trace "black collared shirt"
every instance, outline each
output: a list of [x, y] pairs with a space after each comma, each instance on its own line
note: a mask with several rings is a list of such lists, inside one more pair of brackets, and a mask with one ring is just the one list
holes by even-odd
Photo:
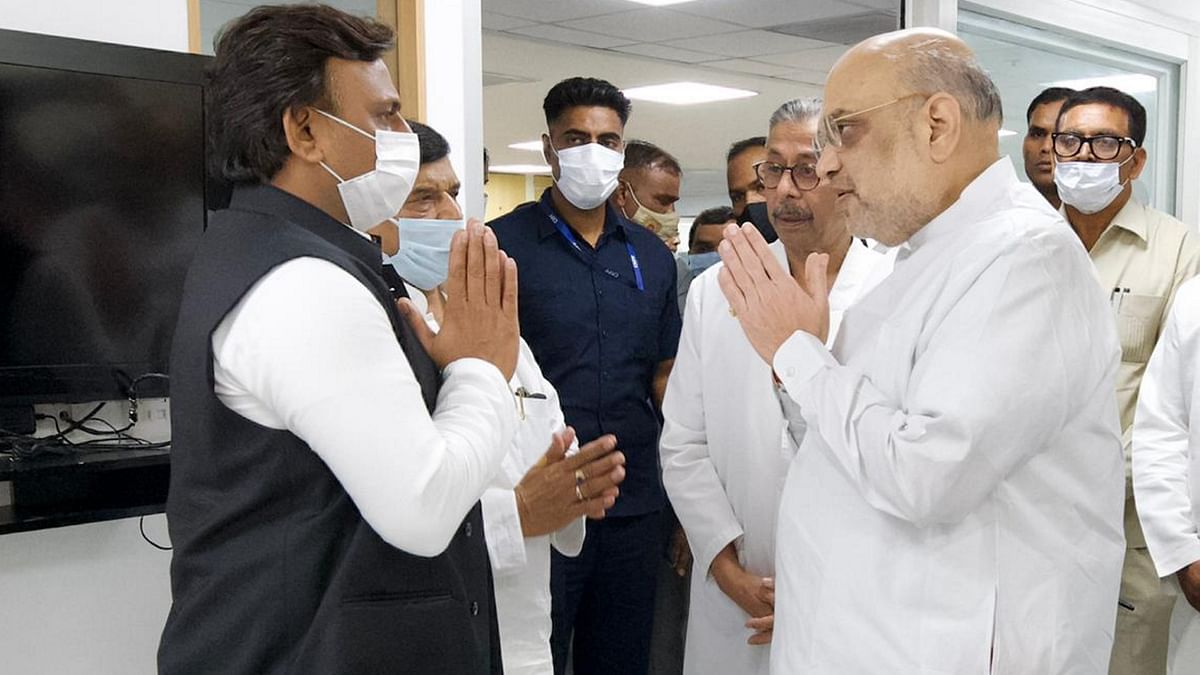
[[[567, 423], [575, 428], [581, 445], [606, 433], [614, 434], [626, 459], [627, 476], [621, 487], [621, 495], [610, 515], [637, 515], [657, 511], [665, 504], [657, 451], [659, 421], [651, 399], [653, 377], [659, 363], [674, 358], [681, 329], [676, 292], [676, 264], [670, 252], [654, 233], [623, 218], [609, 205], [603, 231], [594, 248], [572, 229], [568, 230], [581, 249], [577, 250], [555, 225], [552, 217], [569, 226], [554, 209], [548, 188], [539, 202], [522, 206], [491, 223], [502, 249], [518, 263], [521, 332], [546, 377], [558, 390]], [[641, 291], [633, 261], [635, 256], [641, 272]]]

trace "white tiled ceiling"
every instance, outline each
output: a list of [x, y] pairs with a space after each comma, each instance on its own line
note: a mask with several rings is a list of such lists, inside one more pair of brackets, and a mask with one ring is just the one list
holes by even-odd
[[[705, 68], [806, 82], [823, 81], [812, 73], [827, 69], [835, 59], [826, 58], [829, 51], [839, 55], [849, 45], [868, 36], [855, 33], [870, 29], [873, 33], [898, 24], [899, 0], [694, 0], [665, 7], [649, 7], [627, 0], [482, 0], [484, 30], [570, 46], [612, 50], [676, 63], [705, 64]], [[816, 58], [804, 58], [796, 55], [816, 50]], [[798, 75], [787, 71], [792, 67], [807, 71]], [[804, 31], [808, 24], [816, 25], [815, 30]], [[835, 35], [839, 38], [822, 39], [826, 34]]]
[[669, 9], [648, 8], [639, 10], [630, 11], [569, 21], [562, 24], [568, 27], [608, 35], [619, 35], [640, 42], [662, 42], [675, 39], [720, 34], [729, 32], [729, 24], [719, 21], [691, 15]]
[[548, 41], [582, 47], [607, 48], [637, 43], [637, 40], [577, 30], [554, 24], [537, 24], [530, 26], [514, 29], [507, 32], [521, 36], [539, 38]]
[[[637, 102], [625, 136], [656, 142], [679, 158], [685, 170], [683, 190], [686, 202], [704, 207], [724, 200], [724, 154], [732, 141], [766, 132], [766, 121], [777, 106], [790, 98], [819, 95], [829, 68], [851, 44], [869, 36], [853, 34], [861, 26], [896, 26], [901, 0], [694, 0], [665, 7], [650, 7], [627, 0], [482, 0], [484, 35], [483, 68], [491, 76], [484, 91], [485, 139], [495, 164], [537, 162], [537, 155], [507, 148], [510, 143], [538, 139], [545, 125], [540, 105], [547, 90], [563, 78], [579, 75], [604, 78], [622, 88], [675, 81], [695, 81], [753, 90], [760, 94], [748, 99], [683, 107]], [[824, 38], [828, 34], [839, 34], [841, 42]], [[507, 84], [505, 78], [520, 78], [518, 83]]]

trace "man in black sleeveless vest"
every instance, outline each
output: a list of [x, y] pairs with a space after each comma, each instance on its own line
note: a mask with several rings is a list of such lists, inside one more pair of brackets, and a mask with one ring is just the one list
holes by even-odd
[[158, 653], [162, 673], [484, 673], [501, 671], [489, 572], [478, 499], [507, 451], [516, 423], [516, 408], [507, 384], [517, 358], [516, 271], [487, 229], [474, 222], [454, 239], [448, 284], [455, 285], [440, 333], [419, 339], [400, 316], [380, 272], [380, 248], [361, 232], [394, 213], [411, 187], [415, 145], [400, 114], [400, 101], [380, 56], [393, 42], [388, 27], [322, 6], [260, 7], [227, 27], [219, 39], [207, 97], [215, 166], [235, 187], [230, 208], [213, 214], [187, 279], [172, 355], [173, 453], [167, 517], [175, 548], [171, 572], [173, 603]]

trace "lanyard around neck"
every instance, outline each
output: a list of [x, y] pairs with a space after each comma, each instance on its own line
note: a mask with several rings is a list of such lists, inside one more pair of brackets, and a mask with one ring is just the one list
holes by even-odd
[[[571, 230], [544, 201], [538, 201], [539, 205], [544, 213], [559, 233], [576, 252], [589, 264], [593, 264], [594, 256], [589, 256]], [[635, 276], [637, 290], [644, 292], [644, 281], [639, 261], [632, 243], [626, 240], [625, 244]], [[606, 273], [612, 276], [619, 276], [619, 274], [605, 268]]]

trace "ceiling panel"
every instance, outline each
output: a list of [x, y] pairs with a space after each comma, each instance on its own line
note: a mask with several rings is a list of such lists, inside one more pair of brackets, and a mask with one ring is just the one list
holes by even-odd
[[582, 47], [607, 48], [636, 43], [638, 41], [621, 37], [614, 37], [572, 29], [550, 24], [540, 24], [532, 26], [514, 29], [510, 32], [519, 35], [563, 43], [567, 45]]
[[560, 25], [606, 35], [629, 38], [628, 42], [661, 42], [674, 39], [733, 32], [736, 28], [727, 23], [658, 8], [643, 9], [565, 22]]
[[[687, 49], [682, 49], [659, 44], [641, 43], [632, 45], [623, 46], [614, 48], [616, 51], [643, 56], [685, 63], [700, 63], [708, 61], [721, 60], [723, 56], [712, 51], [694, 51]], [[694, 38], [703, 42], [705, 38]], [[699, 48], [704, 46], [698, 44]]]
[[[715, 19], [748, 27], [759, 28], [791, 23], [823, 19], [856, 14], [866, 11], [866, 4], [857, 0], [698, 0], [673, 6], [679, 12]], [[899, 7], [899, 0], [892, 0], [891, 6], [894, 10]]]
[[483, 29], [504, 31], [516, 28], [535, 24], [537, 22], [526, 19], [513, 17], [492, 12], [484, 11], [482, 14], [482, 25]]
[[823, 71], [828, 71], [833, 65], [849, 48], [843, 45], [832, 45], [820, 48], [804, 50], [797, 52], [759, 56], [753, 60], [779, 65], [810, 70]]
[[485, 11], [492, 12], [540, 23], [551, 23], [610, 13], [627, 11], [636, 5], [625, 0], [483, 0], [482, 6]]
[[705, 64], [708, 67], [770, 77], [785, 75], [790, 73], [792, 69], [785, 66], [770, 64], [744, 59], [731, 59], [727, 60], [715, 61]]
[[705, 50], [728, 57], [747, 57], [797, 51], [805, 49], [827, 46], [825, 42], [762, 30], [747, 30], [722, 35], [680, 39], [664, 43], [668, 46], [696, 50]]

